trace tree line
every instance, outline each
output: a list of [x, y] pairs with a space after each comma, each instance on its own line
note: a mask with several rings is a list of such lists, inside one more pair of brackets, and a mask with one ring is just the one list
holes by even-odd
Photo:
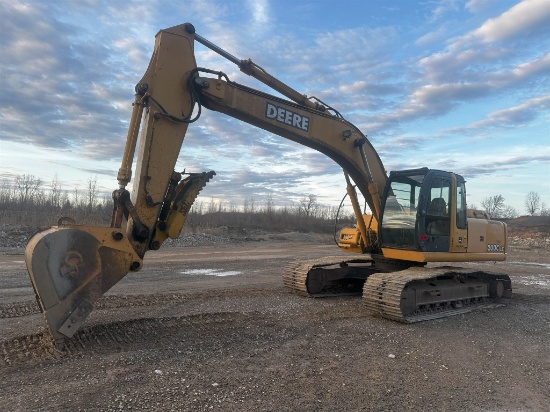
[[97, 183], [97, 177], [90, 177], [85, 189], [75, 188], [70, 191], [63, 188], [61, 183], [55, 175], [48, 188], [45, 187], [45, 183], [41, 178], [28, 174], [16, 176], [12, 181], [4, 180], [0, 188], [0, 222], [37, 227], [48, 226], [56, 223], [58, 218], [69, 215], [76, 220], [83, 223], [102, 225], [109, 222], [112, 210], [112, 200], [109, 196], [101, 195]]
[[[482, 208], [493, 218], [498, 219], [507, 219], [519, 217], [518, 211], [514, 208], [505, 204], [505, 199], [501, 194], [490, 196], [485, 198], [481, 203]], [[541, 199], [540, 195], [536, 192], [530, 191], [526, 196], [524, 200], [524, 205], [528, 214], [532, 216], [538, 215], [543, 216], [550, 216], [550, 209]], [[471, 209], [477, 209], [476, 205], [472, 205]]]
[[[0, 187], [0, 223], [7, 223], [38, 227], [54, 225], [60, 217], [69, 216], [79, 223], [104, 226], [109, 224], [113, 208], [113, 202], [110, 196], [100, 193], [97, 183], [97, 177], [90, 177], [84, 189], [76, 188], [70, 190], [64, 189], [56, 175], [47, 188], [43, 180], [32, 175], [18, 175], [12, 182], [5, 180]], [[328, 233], [334, 230], [334, 222], [338, 215], [339, 227], [353, 225], [354, 219], [353, 212], [349, 206], [339, 212], [337, 207], [322, 205], [314, 194], [310, 194], [291, 205], [277, 206], [272, 196], [268, 195], [263, 202], [251, 197], [245, 199], [243, 205], [237, 205], [214, 199], [206, 200], [199, 198], [192, 207], [186, 223], [187, 230], [197, 231], [206, 228], [225, 226], [237, 228], [254, 228], [268, 230], [295, 230]], [[499, 194], [485, 198], [480, 205], [492, 218], [501, 219], [516, 218], [519, 214], [516, 209], [506, 204], [503, 196]], [[550, 216], [550, 210], [538, 193], [531, 191], [526, 195], [524, 205], [529, 215]], [[469, 205], [473, 209], [478, 209], [477, 205]]]
[[[110, 223], [113, 207], [112, 197], [100, 193], [97, 183], [97, 177], [90, 177], [84, 189], [66, 190], [55, 176], [47, 188], [43, 180], [32, 175], [18, 175], [12, 182], [4, 181], [0, 188], [0, 223], [6, 223], [29, 227], [39, 227], [55, 225], [60, 217], [68, 216], [74, 219], [77, 223], [82, 224], [106, 226]], [[339, 213], [338, 220], [340, 227], [352, 225], [355, 220], [350, 206], [338, 212], [338, 207], [322, 205], [314, 194], [310, 194], [291, 205], [277, 206], [272, 196], [268, 195], [263, 202], [251, 197], [245, 199], [241, 206], [215, 199], [206, 200], [199, 198], [194, 204], [186, 221], [186, 230], [199, 231], [205, 228], [222, 227], [258, 229], [281, 231], [288, 230], [308, 231], [323, 233], [333, 233], [335, 219]]]

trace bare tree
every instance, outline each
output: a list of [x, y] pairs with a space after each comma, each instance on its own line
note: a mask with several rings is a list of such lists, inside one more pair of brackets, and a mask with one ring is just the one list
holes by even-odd
[[15, 180], [15, 184], [19, 199], [20, 202], [24, 205], [34, 200], [39, 191], [42, 184], [42, 179], [37, 178], [33, 175], [23, 174], [25, 175], [18, 175]]
[[251, 196], [250, 195], [249, 201], [250, 213], [252, 213], [252, 214], [256, 212], [255, 207], [255, 201], [253, 197]]
[[203, 215], [204, 211], [204, 204], [202, 200], [201, 200], [196, 203], [193, 204], [192, 208], [192, 212], [196, 213], [198, 215]]
[[266, 213], [269, 214], [273, 214], [274, 210], [274, 200], [272, 195], [270, 193], [267, 197], [266, 206]]
[[542, 216], [550, 216], [550, 208], [548, 208], [544, 202], [541, 203], [540, 214]]
[[315, 213], [319, 207], [316, 196], [312, 194], [309, 194], [308, 197], [305, 197], [300, 200], [299, 208], [299, 212], [304, 214], [307, 216], [314, 216]]
[[208, 203], [207, 213], [211, 214], [216, 212], [217, 208], [217, 205], [214, 199], [215, 198], [211, 198], [209, 204]]
[[88, 208], [90, 212], [96, 204], [97, 202], [98, 189], [97, 188], [97, 176], [91, 177], [90, 175], [90, 177], [87, 184], [87, 194]]
[[504, 207], [504, 200], [505, 200], [503, 196], [499, 194], [499, 195], [490, 196], [484, 199], [481, 203], [481, 205], [490, 216], [495, 218], [499, 217]]
[[511, 206], [507, 205], [504, 205], [498, 217], [506, 219], [512, 219], [518, 217], [518, 213], [516, 209]]
[[541, 204], [541, 200], [539, 194], [533, 191], [530, 191], [527, 195], [525, 199], [525, 206], [527, 210], [530, 215], [535, 215], [538, 210], [540, 209]]
[[4, 207], [8, 205], [12, 200], [11, 189], [9, 182], [5, 179], [4, 179], [0, 188], [0, 205]]
[[78, 207], [80, 203], [80, 195], [78, 187], [75, 187], [73, 193], [73, 202], [75, 207]]
[[230, 213], [236, 213], [238, 212], [238, 208], [236, 204], [232, 202], [230, 202], [228, 208]]
[[65, 212], [69, 210], [73, 207], [70, 202], [68, 193], [65, 191], [63, 191], [60, 201], [62, 212]]
[[59, 182], [57, 174], [55, 174], [53, 179], [52, 180], [51, 187], [49, 195], [49, 200], [52, 206], [56, 207], [60, 207], [61, 205], [61, 198], [62, 192], [61, 185]]

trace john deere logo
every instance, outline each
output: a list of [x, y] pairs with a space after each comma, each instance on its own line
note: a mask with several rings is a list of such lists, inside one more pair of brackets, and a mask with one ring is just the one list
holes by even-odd
[[271, 103], [267, 102], [266, 105], [266, 116], [268, 119], [272, 119], [284, 124], [297, 128], [304, 131], [308, 131], [310, 118], [299, 114], [286, 109], [275, 105]]

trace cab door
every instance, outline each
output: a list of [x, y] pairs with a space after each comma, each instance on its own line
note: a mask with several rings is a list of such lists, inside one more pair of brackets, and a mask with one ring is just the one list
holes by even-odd
[[421, 206], [418, 215], [417, 225], [419, 246], [422, 251], [429, 252], [446, 252], [450, 251], [451, 237], [451, 210], [453, 205], [452, 201], [453, 179], [451, 173], [440, 171], [430, 171], [423, 183], [421, 199]]
[[450, 252], [467, 252], [467, 212], [466, 197], [465, 180], [459, 175], [451, 174], [453, 187], [451, 192], [455, 194], [451, 207], [451, 217], [450, 221], [451, 225], [451, 237]]

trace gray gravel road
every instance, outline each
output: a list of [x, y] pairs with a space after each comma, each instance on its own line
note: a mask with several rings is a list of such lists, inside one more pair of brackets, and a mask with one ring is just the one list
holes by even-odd
[[16, 249], [0, 252], [0, 322], [2, 355], [0, 359], [0, 411], [54, 410], [263, 411], [388, 411], [412, 410], [463, 411], [547, 411], [550, 403], [550, 257], [542, 250], [513, 249], [506, 263], [478, 265], [510, 273], [515, 291], [510, 305], [408, 326], [367, 315], [359, 297], [310, 299], [287, 294], [282, 285], [281, 270], [293, 258], [312, 258], [339, 254], [335, 246], [315, 243], [266, 241], [191, 247], [168, 247], [147, 255], [143, 271], [126, 277], [96, 304], [95, 310], [64, 352], [55, 352], [48, 343], [24, 267], [22, 255]]

